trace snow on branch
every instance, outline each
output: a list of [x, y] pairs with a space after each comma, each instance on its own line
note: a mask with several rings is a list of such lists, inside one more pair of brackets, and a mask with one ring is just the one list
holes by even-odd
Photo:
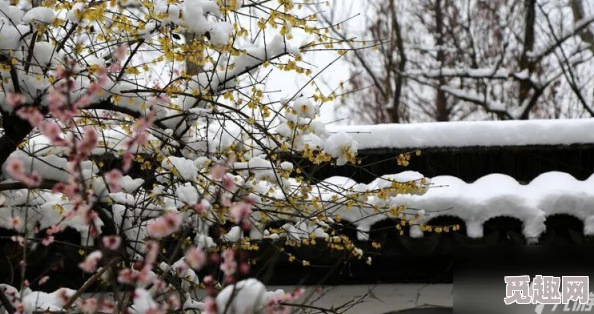
[[442, 86], [440, 89], [460, 99], [478, 104], [482, 106], [488, 112], [492, 112], [504, 115], [505, 116], [514, 118], [506, 110], [505, 104], [499, 103], [491, 100], [485, 95], [480, 95], [473, 91], [467, 90], [463, 90], [455, 88], [448, 86]]

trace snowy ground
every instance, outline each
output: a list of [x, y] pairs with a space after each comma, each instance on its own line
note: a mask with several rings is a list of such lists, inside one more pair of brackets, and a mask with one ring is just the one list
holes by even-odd
[[[327, 287], [320, 290], [314, 287], [307, 288], [305, 296], [311, 295], [310, 300], [317, 300], [314, 302], [309, 302], [305, 304], [325, 308], [338, 307], [349, 302], [358, 303], [345, 313], [348, 314], [381, 314], [408, 309], [433, 306], [438, 307], [453, 307], [453, 284], [438, 284], [434, 285], [422, 284], [383, 284], [378, 286], [368, 285], [359, 285], [337, 286]], [[297, 286], [266, 286], [267, 290], [272, 291], [278, 289], [282, 289], [285, 291], [293, 291]]]
[[[426, 306], [453, 307], [453, 285], [449, 284], [428, 285], [424, 284], [384, 284], [375, 287], [364, 285], [343, 286], [331, 287], [324, 289], [324, 296], [313, 304], [322, 307], [328, 307], [341, 305], [351, 301], [360, 299], [363, 296], [371, 289], [373, 289], [369, 296], [362, 302], [350, 309], [347, 313], [356, 313], [379, 314]], [[290, 292], [291, 287], [280, 287]], [[278, 287], [267, 287], [271, 290]], [[314, 290], [310, 288], [308, 291]]]

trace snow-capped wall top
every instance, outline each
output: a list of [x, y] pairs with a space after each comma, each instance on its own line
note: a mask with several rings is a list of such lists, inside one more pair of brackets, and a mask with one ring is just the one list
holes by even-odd
[[[428, 179], [428, 187], [425, 194], [401, 194], [393, 197], [386, 201], [382, 201], [372, 196], [358, 199], [370, 205], [348, 208], [344, 203], [345, 197], [333, 192], [345, 187], [351, 187], [355, 191], [368, 191], [377, 188], [375, 181], [370, 184], [358, 184], [349, 178], [341, 177], [331, 177], [320, 184], [322, 193], [329, 199], [333, 193], [337, 198], [337, 205], [326, 212], [338, 216], [356, 226], [358, 240], [366, 241], [375, 224], [385, 219], [405, 218], [412, 219], [416, 214], [421, 215], [410, 228], [410, 236], [419, 237], [423, 235], [421, 225], [430, 223], [432, 219], [441, 216], [453, 216], [461, 219], [465, 223], [467, 236], [474, 238], [483, 237], [483, 225], [491, 219], [499, 217], [513, 217], [523, 222], [523, 234], [530, 241], [535, 242], [542, 233], [546, 231], [545, 221], [549, 215], [564, 214], [574, 216], [584, 222], [584, 235], [594, 235], [594, 174], [586, 180], [581, 181], [566, 173], [560, 172], [548, 172], [542, 174], [527, 184], [521, 184], [511, 177], [503, 174], [489, 174], [469, 184], [453, 176], [439, 176]], [[298, 221], [283, 226], [287, 234], [306, 237], [313, 231], [319, 237], [324, 237], [325, 233], [315, 229], [321, 226], [308, 229]], [[392, 216], [390, 210], [403, 205], [407, 207], [409, 211], [402, 212], [402, 216]], [[415, 180], [413, 171], [397, 175], [400, 179]], [[254, 228], [250, 235], [256, 238], [261, 237]]]
[[[431, 185], [426, 194], [419, 196], [402, 195], [395, 198], [394, 202], [424, 211], [426, 213], [418, 222], [425, 223], [436, 217], [445, 215], [458, 217], [464, 221], [466, 225], [467, 235], [474, 238], [483, 237], [483, 224], [493, 218], [505, 216], [515, 218], [523, 222], [523, 234], [529, 239], [535, 240], [544, 232], [546, 228], [544, 223], [548, 216], [563, 214], [574, 216], [584, 222], [584, 235], [594, 235], [594, 174], [585, 180], [581, 181], [566, 173], [560, 172], [548, 172], [540, 175], [527, 184], [521, 184], [511, 177], [503, 174], [491, 174], [483, 177], [471, 183], [466, 183], [454, 177], [448, 176], [439, 176], [430, 179]], [[411, 229], [411, 236], [419, 236], [423, 233], [414, 225]]]
[[358, 143], [358, 149], [399, 148], [452, 147], [469, 147], [480, 146], [484, 147], [503, 146], [548, 145], [594, 144], [594, 119], [563, 119], [565, 120], [481, 121], [437, 122], [427, 123], [367, 125], [339, 126], [328, 126], [328, 132], [344, 132], [350, 134]]

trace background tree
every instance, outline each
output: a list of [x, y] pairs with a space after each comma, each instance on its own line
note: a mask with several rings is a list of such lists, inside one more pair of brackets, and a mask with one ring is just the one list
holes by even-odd
[[[592, 117], [593, 86], [591, 73], [594, 12], [588, 1], [572, 0], [541, 1], [535, 0], [510, 1], [454, 0], [425, 0], [417, 1], [378, 0], [369, 2], [365, 18], [367, 31], [360, 34], [359, 39], [380, 43], [375, 51], [361, 50], [348, 55], [353, 77], [349, 82], [350, 91], [359, 91], [344, 99], [343, 106], [348, 112], [353, 111], [360, 117], [359, 122], [373, 123], [491, 119], [566, 118]], [[324, 13], [324, 21], [330, 24], [334, 22], [330, 13]], [[333, 34], [346, 39], [342, 31], [334, 27]]]

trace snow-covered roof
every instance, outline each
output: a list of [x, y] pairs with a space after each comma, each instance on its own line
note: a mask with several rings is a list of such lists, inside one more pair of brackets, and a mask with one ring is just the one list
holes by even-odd
[[[546, 230], [545, 223], [547, 217], [558, 214], [565, 214], [573, 216], [584, 222], [584, 235], [594, 235], [594, 175], [585, 180], [581, 181], [566, 173], [558, 172], [548, 172], [540, 175], [527, 184], [521, 184], [511, 177], [503, 174], [491, 174], [483, 177], [471, 183], [467, 183], [457, 178], [450, 176], [439, 176], [431, 179], [432, 188], [429, 188], [426, 194], [418, 196], [403, 196], [397, 197], [397, 201], [405, 203], [410, 207], [417, 208], [425, 211], [426, 215], [420, 219], [418, 223], [426, 223], [436, 217], [446, 215], [458, 217], [465, 222], [468, 237], [478, 238], [483, 236], [483, 224], [493, 218], [505, 216], [515, 218], [523, 222], [523, 233], [526, 238], [535, 240]], [[418, 227], [412, 226], [411, 231], [411, 237], [423, 235]]]
[[[381, 206], [386, 211], [367, 207], [349, 208], [341, 206], [328, 211], [355, 225], [359, 231], [357, 236], [359, 240], [367, 240], [373, 225], [383, 220], [393, 218], [387, 214], [389, 209], [404, 204], [411, 210], [413, 216], [420, 213], [422, 217], [410, 228], [410, 236], [415, 237], [424, 236], [418, 224], [426, 224], [436, 217], [445, 216], [453, 216], [465, 221], [467, 236], [474, 238], [483, 237], [483, 224], [493, 218], [502, 217], [513, 217], [523, 222], [523, 234], [530, 241], [535, 241], [545, 230], [545, 221], [550, 215], [565, 214], [573, 216], [584, 221], [584, 235], [594, 235], [594, 174], [586, 180], [581, 181], [566, 173], [558, 172], [548, 172], [542, 174], [527, 184], [521, 184], [511, 177], [503, 174], [489, 174], [469, 184], [455, 177], [449, 176], [438, 176], [429, 179], [429, 187], [426, 193], [417, 195], [397, 195]], [[374, 183], [367, 185], [368, 189], [345, 177], [332, 177], [322, 182], [329, 191], [333, 187], [339, 189], [352, 187], [356, 190], [364, 190], [373, 189]], [[378, 203], [371, 197], [365, 201], [371, 204]], [[301, 228], [297, 221], [290, 229]], [[258, 239], [258, 233], [253, 230], [251, 236]], [[309, 237], [309, 231], [303, 234]]]
[[561, 120], [521, 120], [499, 121], [467, 121], [400, 124], [364, 125], [340, 126], [328, 126], [328, 132], [344, 132], [349, 134], [358, 142], [358, 149], [404, 148], [449, 147], [487, 147], [510, 146], [547, 145], [594, 144], [594, 119], [565, 119]]

